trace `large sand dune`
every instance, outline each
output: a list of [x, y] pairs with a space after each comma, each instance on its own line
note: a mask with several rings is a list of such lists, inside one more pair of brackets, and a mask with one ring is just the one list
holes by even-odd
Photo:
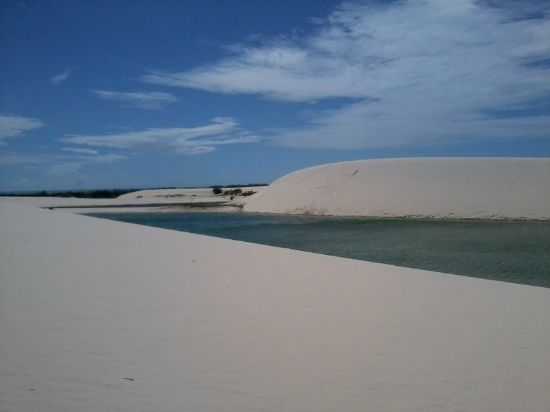
[[345, 162], [325, 165], [297, 171], [281, 178], [247, 201], [244, 210], [256, 212], [388, 217], [407, 216], [445, 218], [519, 218], [550, 219], [550, 159], [504, 158], [412, 158], [408, 159], [381, 159]]
[[547, 412], [550, 404], [550, 289], [502, 283], [313, 254], [79, 216], [4, 202], [0, 206], [0, 408], [2, 412], [190, 411], [403, 412], [420, 411]]

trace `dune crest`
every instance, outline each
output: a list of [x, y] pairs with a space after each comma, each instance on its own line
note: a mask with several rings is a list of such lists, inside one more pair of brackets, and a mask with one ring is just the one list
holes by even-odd
[[408, 158], [404, 159], [375, 159], [335, 163], [304, 169], [284, 176], [247, 201], [243, 210], [253, 212], [381, 217], [468, 218], [491, 219], [550, 219], [550, 158]]

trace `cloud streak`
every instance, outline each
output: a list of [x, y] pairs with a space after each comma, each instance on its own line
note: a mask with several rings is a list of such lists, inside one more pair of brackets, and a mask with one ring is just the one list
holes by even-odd
[[105, 100], [108, 100], [120, 103], [125, 106], [134, 107], [142, 109], [151, 110], [160, 109], [168, 104], [177, 102], [179, 100], [173, 94], [162, 92], [145, 92], [141, 91], [125, 92], [105, 90], [93, 90], [92, 92], [98, 97]]
[[97, 155], [98, 151], [93, 149], [79, 148], [66, 147], [61, 149], [63, 151], [77, 154], [86, 155]]
[[63, 176], [78, 173], [84, 166], [96, 164], [108, 164], [127, 159], [127, 156], [112, 153], [102, 154], [98, 154], [97, 153], [84, 156], [66, 157], [60, 156], [55, 158], [54, 162], [50, 164], [47, 170], [47, 174], [54, 176]]
[[53, 76], [50, 78], [50, 82], [54, 85], [58, 85], [65, 81], [69, 78], [72, 73], [72, 69], [65, 69], [64, 71], [58, 74]]
[[26, 154], [8, 152], [6, 153], [0, 153], [0, 166], [7, 166], [30, 165], [37, 165], [43, 163], [50, 157], [42, 155]]
[[48, 175], [58, 177], [77, 173], [85, 166], [104, 164], [109, 164], [127, 159], [127, 156], [113, 153], [105, 153], [101, 154], [94, 150], [81, 149], [67, 150], [68, 148], [61, 149], [66, 152], [70, 152], [75, 154], [35, 154], [11, 152], [5, 153], [0, 153], [0, 167], [19, 167], [23, 166], [37, 168]]
[[[151, 72], [143, 76], [143, 82], [167, 86], [191, 88], [226, 94], [251, 94], [281, 101], [308, 102], [338, 98], [351, 99], [336, 110], [315, 110], [309, 121], [301, 127], [274, 131], [272, 135], [274, 143], [295, 147], [351, 149], [398, 146], [482, 138], [550, 138], [550, 114], [528, 115], [533, 101], [550, 98], [550, 67], [538, 63], [550, 60], [550, 9], [531, 3], [515, 14], [513, 9], [492, 6], [492, 2], [468, 0], [419, 0], [377, 5], [370, 3], [343, 4], [324, 20], [318, 20], [314, 33], [302, 38], [293, 36], [252, 45], [233, 46], [229, 56], [212, 64], [181, 72]], [[523, 109], [523, 115], [492, 116], [490, 111], [510, 108]]]
[[44, 126], [43, 122], [37, 119], [19, 116], [11, 115], [0, 115], [0, 145], [5, 144], [4, 140], [10, 138], [22, 136], [24, 133], [40, 128]]
[[100, 135], [69, 135], [62, 140], [66, 143], [94, 147], [104, 147], [118, 149], [132, 149], [155, 148], [175, 151], [182, 154], [202, 154], [214, 151], [215, 147], [221, 145], [251, 143], [257, 142], [258, 138], [239, 128], [236, 121], [228, 117], [216, 117], [208, 125], [188, 128], [153, 128], [140, 131]]

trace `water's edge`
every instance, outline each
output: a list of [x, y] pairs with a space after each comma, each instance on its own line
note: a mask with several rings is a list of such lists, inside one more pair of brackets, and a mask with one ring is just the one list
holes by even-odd
[[539, 286], [550, 287], [550, 222], [541, 221], [509, 220], [436, 219], [340, 217], [220, 212], [216, 213], [204, 212], [196, 213], [187, 212], [86, 213], [91, 216], [163, 228], [289, 248], [311, 252], [449, 273]]

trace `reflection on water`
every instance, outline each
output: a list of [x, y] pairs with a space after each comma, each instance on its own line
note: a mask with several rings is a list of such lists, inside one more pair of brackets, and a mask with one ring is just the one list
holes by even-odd
[[110, 214], [92, 214], [98, 217], [139, 224], [289, 248], [325, 254], [464, 275], [492, 279], [550, 287], [550, 222], [489, 222], [386, 220], [245, 214], [241, 213], [114, 213]]

